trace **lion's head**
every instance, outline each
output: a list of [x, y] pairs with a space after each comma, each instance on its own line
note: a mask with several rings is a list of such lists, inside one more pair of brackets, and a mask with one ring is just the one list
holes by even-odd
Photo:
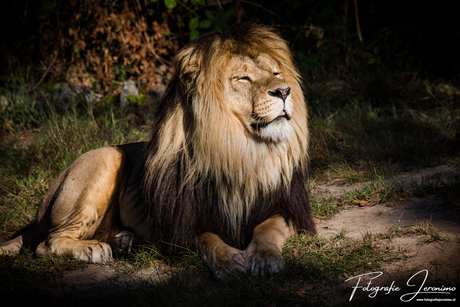
[[[242, 25], [224, 33], [211, 33], [198, 38], [187, 46], [177, 55], [175, 63], [181, 80], [186, 87], [186, 91], [195, 96], [192, 103], [195, 119], [209, 117], [209, 112], [220, 112], [222, 117], [216, 116], [219, 122], [230, 121], [238, 125], [236, 129], [246, 132], [246, 137], [267, 143], [276, 143], [286, 140], [295, 129], [305, 129], [306, 117], [305, 105], [299, 83], [299, 75], [292, 62], [291, 55], [287, 45], [280, 37], [267, 27]], [[206, 127], [211, 126], [207, 122]]]
[[[147, 200], [153, 204], [161, 202], [173, 207], [180, 203], [179, 196], [186, 192], [196, 208], [204, 206], [218, 215], [229, 230], [230, 236], [239, 237], [240, 225], [247, 222], [258, 199], [271, 193], [277, 189], [289, 189], [294, 172], [306, 168], [308, 140], [307, 111], [300, 84], [299, 74], [293, 63], [287, 44], [273, 29], [258, 25], [241, 25], [224, 32], [214, 32], [203, 35], [186, 45], [177, 55], [174, 62], [175, 73], [160, 104], [152, 130], [152, 139], [147, 154], [145, 189]], [[202, 203], [199, 189], [206, 189], [212, 199]], [[194, 193], [187, 193], [187, 189], [195, 189]]]

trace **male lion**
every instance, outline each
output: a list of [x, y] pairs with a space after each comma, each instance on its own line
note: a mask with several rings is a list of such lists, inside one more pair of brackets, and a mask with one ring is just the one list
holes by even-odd
[[298, 230], [316, 233], [305, 184], [308, 159], [307, 152], [308, 144], [307, 111], [299, 80], [299, 74], [293, 63], [287, 44], [273, 29], [259, 25], [238, 25], [227, 31], [204, 34], [187, 45], [179, 52], [174, 61], [175, 73], [160, 103], [151, 130], [151, 142], [104, 147], [90, 151], [81, 156], [52, 183], [38, 209], [36, 224], [30, 231], [0, 246], [4, 254], [17, 254], [22, 246], [36, 246], [37, 256], [67, 255], [79, 260], [102, 264], [112, 259], [112, 248], [115, 254], [129, 251], [131, 240], [127, 230], [144, 240], [155, 243], [168, 253], [176, 253], [184, 246], [194, 248], [217, 279], [226, 280], [230, 274], [243, 273], [257, 276], [280, 271], [284, 265], [282, 249], [288, 238]]

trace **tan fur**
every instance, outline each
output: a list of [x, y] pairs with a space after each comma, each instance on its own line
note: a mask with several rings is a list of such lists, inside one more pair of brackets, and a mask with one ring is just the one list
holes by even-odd
[[253, 238], [251, 242], [244, 252], [245, 261], [248, 265], [246, 269], [249, 274], [258, 276], [267, 273], [279, 272], [284, 266], [284, 260], [281, 253], [284, 246], [289, 237], [295, 233], [292, 225], [287, 225], [285, 221], [281, 216], [277, 215], [268, 219], [264, 222], [258, 225], [254, 230]]
[[[117, 196], [121, 177], [122, 155], [118, 150], [110, 146], [102, 148], [90, 151], [82, 155], [59, 176], [51, 185], [40, 205], [37, 212], [37, 225], [30, 231], [18, 238], [23, 239], [31, 236], [40, 237], [35, 234], [37, 232], [46, 239], [38, 245], [36, 252], [38, 256], [62, 255], [72, 257], [78, 260], [96, 263], [104, 263], [112, 258], [111, 246], [96, 239], [98, 235], [98, 231], [113, 203], [113, 198]], [[19, 239], [15, 239], [0, 246], [4, 254], [18, 254], [21, 245], [12, 243]]]
[[[206, 53], [193, 43], [181, 50], [174, 61], [179, 78], [173, 80], [185, 88], [186, 97], [173, 96], [174, 109], [157, 123], [160, 127], [151, 148], [147, 146], [146, 161], [142, 165], [143, 148], [135, 144], [117, 147], [105, 147], [88, 152], [79, 158], [51, 185], [38, 210], [36, 227], [22, 236], [0, 245], [1, 252], [15, 255], [22, 245], [29, 245], [39, 237], [41, 242], [37, 248], [37, 256], [67, 255], [79, 260], [102, 263], [112, 259], [112, 248], [104, 241], [115, 216], [120, 215], [121, 227], [132, 230], [144, 240], [158, 241], [151, 232], [154, 227], [145, 216], [144, 203], [152, 203], [152, 191], [161, 191], [163, 183], [180, 184], [179, 192], [187, 186], [193, 187], [202, 178], [212, 178], [221, 206], [217, 209], [219, 217], [229, 225], [226, 236], [235, 240], [243, 236], [240, 225], [249, 223], [250, 216], [262, 209], [254, 207], [259, 199], [278, 189], [289, 191], [295, 170], [306, 167], [308, 143], [307, 110], [300, 84], [300, 77], [293, 64], [287, 44], [272, 30], [257, 26], [251, 33], [254, 38], [253, 45], [242, 48], [237, 41], [215, 39]], [[218, 234], [210, 232], [196, 233], [196, 247], [199, 254], [218, 280], [226, 280], [230, 274], [245, 273], [256, 275], [277, 272], [283, 268], [282, 248], [295, 229], [283, 216], [275, 214], [254, 228], [251, 242], [244, 251], [228, 245]], [[170, 177], [170, 169], [175, 169], [178, 157], [184, 171], [179, 179]], [[215, 216], [200, 217], [212, 225]], [[129, 181], [144, 173], [143, 182]], [[145, 193], [140, 199], [134, 196], [142, 193], [141, 184]], [[189, 219], [198, 218], [192, 214]], [[156, 204], [163, 207], [169, 204]], [[163, 211], [172, 209], [165, 207]]]

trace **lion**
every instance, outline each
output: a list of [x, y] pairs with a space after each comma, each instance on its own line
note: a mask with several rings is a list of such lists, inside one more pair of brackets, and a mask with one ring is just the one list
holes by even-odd
[[307, 125], [307, 107], [303, 95], [299, 73], [295, 66], [288, 45], [272, 27], [241, 24], [222, 32], [211, 32], [198, 37], [180, 50], [174, 60], [174, 73], [154, 115], [149, 142], [104, 147], [92, 150], [77, 158], [50, 186], [38, 208], [36, 222], [29, 231], [0, 245], [3, 254], [17, 254], [23, 246], [34, 248], [37, 256], [63, 255], [92, 263], [107, 263], [113, 256], [130, 252], [134, 237], [153, 243], [167, 254], [178, 254], [185, 248], [194, 249], [217, 280], [226, 280], [237, 273], [258, 276], [280, 272], [285, 267], [281, 249], [295, 232], [304, 231], [316, 234], [306, 186], [309, 133]]

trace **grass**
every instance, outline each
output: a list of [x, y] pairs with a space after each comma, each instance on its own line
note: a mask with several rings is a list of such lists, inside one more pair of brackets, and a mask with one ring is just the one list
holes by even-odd
[[424, 237], [418, 241], [421, 244], [426, 244], [436, 242], [446, 241], [447, 242], [451, 240], [447, 235], [443, 235], [438, 229], [438, 228], [434, 226], [430, 220], [425, 220], [421, 221], [417, 221], [412, 224], [403, 232], [411, 234], [423, 235]]
[[312, 118], [311, 128], [312, 132], [311, 147], [312, 172], [315, 177], [343, 178], [349, 182], [356, 182], [373, 176], [376, 170], [381, 176], [388, 177], [402, 170], [421, 165], [428, 166], [437, 164], [457, 154], [459, 144], [455, 136], [458, 132], [458, 117], [449, 117], [445, 115], [448, 111], [431, 113], [437, 118], [425, 117], [419, 118], [407, 109], [383, 110], [371, 107], [371, 105], [356, 102], [348, 104], [331, 115], [319, 115]]
[[380, 176], [377, 176], [378, 181], [368, 181], [363, 183], [358, 187], [349, 191], [345, 191], [341, 196], [334, 197], [326, 196], [319, 196], [311, 195], [310, 200], [315, 217], [320, 218], [329, 218], [336, 214], [345, 208], [349, 208], [353, 206], [365, 207], [383, 203], [385, 203], [389, 206], [395, 206], [405, 199], [413, 194], [412, 190], [397, 182], [398, 181], [388, 182], [382, 181]]
[[[459, 180], [450, 183], [425, 181], [420, 185], [408, 187], [395, 181], [389, 182], [384, 180], [404, 170], [450, 162], [460, 165], [457, 151], [459, 130], [457, 104], [434, 96], [431, 91], [423, 103], [430, 101], [435, 104], [422, 112], [407, 106], [388, 108], [376, 107], [359, 99], [350, 101], [340, 108], [330, 105], [322, 108], [316, 104], [310, 119], [311, 135], [311, 187], [320, 182], [360, 184], [361, 189], [350, 191], [338, 197], [311, 195], [314, 217], [322, 219], [330, 218], [345, 208], [369, 206], [381, 203], [396, 206], [401, 200], [411, 196], [440, 195], [447, 205], [454, 205], [460, 195]], [[128, 258], [115, 260], [112, 265], [133, 272], [159, 264], [172, 266], [168, 276], [156, 283], [138, 282], [91, 301], [92, 305], [143, 306], [223, 306], [241, 305], [254, 306], [295, 306], [332, 304], [337, 291], [334, 286], [355, 272], [362, 272], [379, 269], [382, 264], [400, 258], [401, 254], [382, 248], [382, 240], [411, 233], [424, 234], [427, 243], [445, 239], [436, 229], [422, 222], [403, 230], [397, 224], [384, 235], [363, 234], [362, 239], [349, 239], [344, 228], [336, 237], [327, 239], [302, 235], [294, 236], [284, 249], [286, 268], [282, 273], [260, 279], [249, 277], [236, 277], [228, 283], [215, 282], [196, 255], [190, 252], [180, 259], [166, 258], [152, 246], [143, 246]], [[133, 110], [120, 110], [107, 100], [89, 101], [82, 95], [64, 103], [57, 100], [50, 88], [32, 96], [18, 90], [8, 94], [8, 106], [0, 105], [0, 130], [3, 141], [0, 145], [0, 236], [10, 238], [33, 222], [37, 206], [51, 181], [80, 155], [86, 151], [106, 145], [134, 142], [147, 139], [148, 127], [137, 123]], [[0, 295], [20, 295], [17, 291], [28, 290], [30, 297], [42, 295], [43, 288], [54, 286], [57, 280], [64, 272], [86, 267], [85, 265], [66, 258], [54, 257], [42, 259], [36, 258], [28, 251], [17, 257], [0, 256]]]

